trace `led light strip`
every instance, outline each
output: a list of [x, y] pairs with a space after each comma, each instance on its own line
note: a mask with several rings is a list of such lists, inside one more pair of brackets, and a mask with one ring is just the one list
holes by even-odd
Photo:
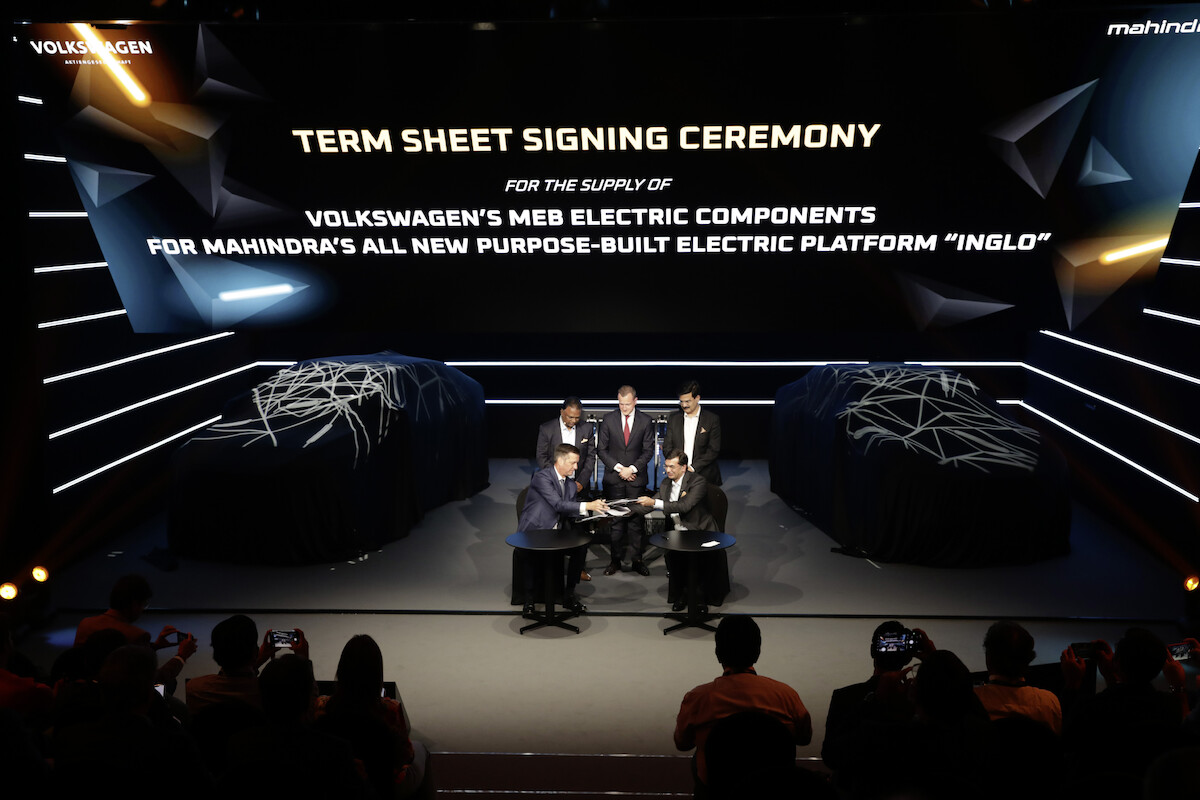
[[1073, 435], [1121, 461], [1180, 494], [1192, 501], [1200, 503], [1200, 497], [1175, 484], [1106, 446], [1085, 435], [1023, 401], [1020, 405], [1031, 412]]
[[1168, 319], [1179, 322], [1200, 326], [1200, 319], [1196, 319], [1159, 310], [1147, 308], [1143, 308], [1143, 313]]
[[805, 367], [835, 365], [867, 365], [869, 361], [680, 361], [445, 361], [446, 365], [458, 368], [465, 367], [773, 367]]
[[48, 384], [111, 368], [135, 361], [196, 345], [233, 335], [233, 331], [227, 331], [209, 336], [134, 355], [67, 373], [49, 377], [43, 379], [43, 384]]
[[1160, 259], [1160, 263], [1187, 266], [1196, 266], [1200, 267], [1200, 261], [1175, 258], [1164, 257]]
[[37, 154], [27, 153], [23, 155], [26, 160], [59, 163], [66, 163], [67, 159], [62, 156], [56, 156]]
[[123, 315], [128, 314], [124, 308], [111, 311], [98, 313], [78, 317], [40, 323], [37, 325], [38, 329], [42, 329], [63, 326]]
[[1188, 209], [1195, 208], [1200, 208], [1200, 202], [1184, 202], [1180, 204], [1180, 208]]
[[62, 219], [83, 218], [87, 218], [87, 212], [83, 211], [30, 211], [27, 216], [31, 219]]
[[20, 102], [37, 105], [42, 105], [43, 101], [39, 98], [31, 97], [30, 96], [18, 95], [17, 98], [18, 102]]
[[33, 270], [34, 274], [39, 274], [102, 268], [108, 268], [107, 260], [97, 262], [88, 262], [77, 264], [73, 264], [43, 267], [38, 267]]
[[242, 366], [142, 400], [132, 404], [49, 434], [48, 439], [52, 440], [107, 420], [136, 409], [141, 408], [159, 401], [252, 369], [264, 365], [260, 362], [253, 362]]
[[[485, 405], [508, 405], [512, 406], [547, 405], [562, 406], [562, 399], [485, 399]], [[703, 406], [769, 406], [774, 405], [774, 399], [753, 399], [717, 400], [703, 399]], [[678, 405], [678, 399], [652, 399], [638, 398], [638, 406], [673, 407]], [[607, 399], [581, 399], [581, 403], [585, 406], [616, 406], [615, 398]]]
[[216, 416], [132, 453], [57, 487], [52, 490], [52, 494], [56, 494], [91, 478], [140, 456], [155, 449], [217, 422], [221, 419], [221, 415]]
[[1026, 369], [1045, 378], [1049, 379], [1083, 394], [1121, 410], [1142, 420], [1195, 443], [1200, 445], [1200, 437], [1189, 433], [1118, 402], [1100, 395], [1092, 391], [1026, 363]]
[[1041, 333], [1074, 345], [1110, 356], [1169, 376], [1200, 385], [1200, 378], [1195, 377], [1126, 355], [1068, 337], [1053, 331], [1042, 330]]

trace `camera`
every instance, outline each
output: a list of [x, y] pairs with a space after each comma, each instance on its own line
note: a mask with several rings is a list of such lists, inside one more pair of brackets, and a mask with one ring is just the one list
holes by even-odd
[[876, 637], [872, 640], [871, 653], [873, 657], [883, 654], [910, 654], [916, 651], [922, 639], [920, 634], [909, 629], [905, 628], [899, 631], [891, 632]]

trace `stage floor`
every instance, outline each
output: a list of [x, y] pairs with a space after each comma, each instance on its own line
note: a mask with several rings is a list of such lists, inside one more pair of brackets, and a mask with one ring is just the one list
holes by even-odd
[[[588, 557], [594, 580], [579, 587], [589, 611], [578, 634], [544, 629], [521, 636], [518, 609], [510, 605], [511, 550], [503, 540], [516, 527], [514, 500], [533, 472], [527, 460], [492, 460], [490, 488], [471, 498], [435, 509], [405, 538], [355, 561], [300, 567], [257, 567], [178, 560], [171, 570], [146, 555], [166, 546], [165, 515], [54, 576], [53, 598], [60, 611], [50, 626], [25, 640], [22, 650], [44, 664], [69, 644], [78, 618], [103, 607], [114, 578], [131, 571], [145, 574], [156, 591], [144, 628], [173, 624], [198, 636], [202, 649], [188, 664], [184, 677], [214, 672], [208, 641], [212, 625], [232, 612], [249, 613], [262, 629], [300, 627], [309, 635], [317, 676], [332, 679], [342, 644], [353, 633], [370, 633], [384, 649], [387, 677], [397, 681], [418, 733], [433, 750], [669, 754], [677, 703], [686, 690], [719, 674], [710, 633], [693, 630], [665, 635], [666, 567], [657, 560], [648, 579], [632, 573], [602, 576], [608, 553], [597, 546]], [[765, 633], [760, 672], [794, 685], [814, 716], [815, 738], [801, 755], [818, 755], [829, 697], [833, 689], [869, 676], [869, 635], [881, 619], [896, 618], [927, 631], [940, 648], [954, 650], [972, 670], [983, 669], [982, 638], [990, 621], [1003, 617], [1023, 619], [1037, 640], [1038, 662], [1053, 661], [1069, 642], [1100, 637], [1115, 641], [1130, 624], [1145, 624], [1174, 641], [1174, 621], [1182, 612], [1181, 577], [1082, 508], [1075, 508], [1071, 555], [1028, 566], [955, 570], [874, 563], [829, 552], [835, 543], [770, 492], [766, 462], [722, 462], [730, 504], [727, 528], [739, 541], [729, 552], [733, 590], [720, 612], [756, 615]]]

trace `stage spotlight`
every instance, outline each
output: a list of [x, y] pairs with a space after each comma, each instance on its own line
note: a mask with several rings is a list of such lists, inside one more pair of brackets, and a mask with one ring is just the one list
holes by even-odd
[[43, 583], [48, 580], [49, 576], [48, 570], [44, 567], [40, 566], [35, 566], [31, 571], [31, 575], [34, 580], [40, 583]]
[[10, 601], [15, 599], [18, 593], [16, 585], [10, 582], [0, 585], [0, 599]]
[[1200, 585], [1200, 576], [1194, 575], [1190, 575], [1185, 580], [1184, 585], [1186, 591], [1191, 592], [1196, 590]]

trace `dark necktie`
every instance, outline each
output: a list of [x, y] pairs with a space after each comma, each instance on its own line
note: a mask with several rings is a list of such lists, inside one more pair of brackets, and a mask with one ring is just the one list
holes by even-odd
[[624, 431], [624, 442], [627, 447], [630, 439], [630, 429], [629, 416], [625, 416]]

